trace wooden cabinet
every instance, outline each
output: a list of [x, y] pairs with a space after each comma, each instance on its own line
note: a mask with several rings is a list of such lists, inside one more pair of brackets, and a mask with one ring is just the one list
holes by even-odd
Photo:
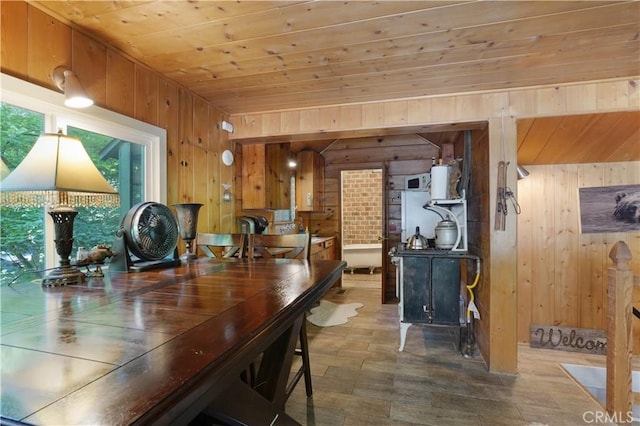
[[290, 209], [290, 171], [288, 167], [289, 151], [289, 144], [254, 144], [242, 146], [242, 208], [246, 210], [251, 209]]
[[324, 165], [325, 167], [324, 157], [315, 151], [306, 150], [298, 153], [297, 160], [296, 183], [295, 197], [297, 211], [301, 212], [322, 211], [324, 207]]
[[335, 237], [330, 237], [326, 238], [320, 238], [316, 241], [312, 240], [311, 249], [311, 253], [310, 255], [311, 259], [332, 260], [336, 259], [336, 254]]

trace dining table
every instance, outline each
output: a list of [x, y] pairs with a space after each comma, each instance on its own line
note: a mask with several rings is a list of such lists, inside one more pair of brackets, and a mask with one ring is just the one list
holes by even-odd
[[[69, 425], [188, 424], [204, 415], [231, 424], [298, 424], [284, 412], [286, 385], [292, 365], [298, 335], [306, 314], [341, 277], [346, 264], [338, 260], [257, 259], [217, 259], [204, 257], [175, 266], [134, 273], [104, 271], [104, 276], [88, 278], [83, 284], [45, 287], [37, 280], [21, 280], [0, 286], [0, 423], [5, 424]], [[245, 372], [259, 359], [255, 380], [248, 380]]]

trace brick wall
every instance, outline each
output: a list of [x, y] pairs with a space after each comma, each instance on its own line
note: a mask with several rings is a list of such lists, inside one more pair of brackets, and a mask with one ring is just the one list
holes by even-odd
[[379, 243], [378, 239], [382, 231], [382, 173], [378, 170], [349, 170], [342, 172], [343, 245]]

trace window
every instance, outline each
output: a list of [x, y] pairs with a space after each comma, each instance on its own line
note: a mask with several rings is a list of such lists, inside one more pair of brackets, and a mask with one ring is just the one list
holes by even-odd
[[[120, 208], [79, 208], [74, 225], [74, 250], [71, 255], [73, 259], [79, 247], [91, 248], [97, 244], [111, 245], [122, 218], [131, 207], [140, 202], [150, 200], [166, 203], [166, 134], [164, 130], [97, 107], [91, 107], [86, 110], [72, 110], [63, 106], [63, 95], [5, 75], [1, 74], [2, 98], [0, 104], [0, 155], [3, 161], [1, 173], [6, 174], [18, 165], [42, 132], [53, 133], [59, 131], [80, 138], [85, 148], [97, 167], [120, 194]], [[58, 262], [53, 241], [53, 224], [44, 209], [15, 209], [8, 206], [0, 206], [0, 259], [1, 263], [0, 278], [2, 283], [11, 281], [23, 271], [40, 270], [57, 266]]]
[[[24, 208], [18, 211], [5, 206], [0, 206], [0, 263], [2, 282], [7, 278], [13, 279], [20, 269], [37, 270], [44, 269], [45, 258], [44, 247], [44, 230], [45, 218], [40, 208]], [[0, 107], [0, 179], [2, 179], [22, 161], [44, 129], [44, 114], [8, 104], [2, 103]]]

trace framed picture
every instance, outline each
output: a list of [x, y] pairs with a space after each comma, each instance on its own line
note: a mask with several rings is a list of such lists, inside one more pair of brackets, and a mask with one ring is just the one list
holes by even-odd
[[618, 186], [579, 188], [579, 200], [581, 233], [635, 232], [640, 232], [640, 185], [620, 185]]

